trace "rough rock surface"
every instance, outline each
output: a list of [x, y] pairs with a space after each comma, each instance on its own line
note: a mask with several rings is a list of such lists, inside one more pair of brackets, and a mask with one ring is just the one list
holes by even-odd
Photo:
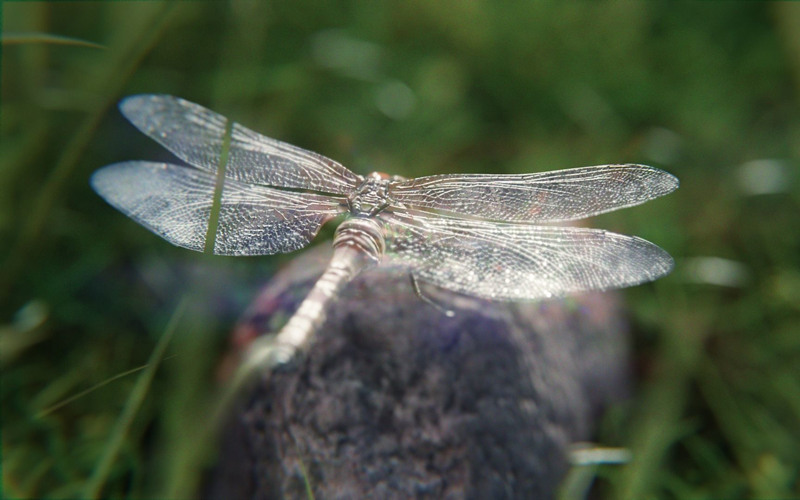
[[[219, 463], [210, 475], [205, 495], [211, 498], [306, 498], [309, 486], [317, 499], [396, 498], [465, 498], [486, 499], [551, 497], [568, 468], [568, 445], [588, 438], [603, 408], [627, 393], [627, 337], [614, 293], [598, 293], [536, 303], [490, 302], [451, 294], [423, 287], [424, 294], [456, 311], [451, 318], [415, 296], [408, 277], [395, 271], [379, 268], [357, 277], [333, 308], [308, 357], [294, 369], [277, 373], [270, 381], [259, 384], [230, 421], [221, 439]], [[240, 348], [257, 333], [277, 330], [294, 310], [325, 265], [327, 254], [317, 249], [298, 258], [261, 293], [237, 329], [235, 340]]]

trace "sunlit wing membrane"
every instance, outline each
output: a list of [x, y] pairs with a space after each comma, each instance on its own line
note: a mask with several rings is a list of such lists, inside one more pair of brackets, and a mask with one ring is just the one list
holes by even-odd
[[585, 167], [558, 171], [516, 175], [450, 174], [422, 177], [392, 184], [389, 192], [393, 198], [409, 207], [431, 209], [490, 220], [532, 222], [549, 222], [575, 220], [639, 204], [671, 192], [678, 187], [678, 179], [670, 174], [659, 169], [643, 165], [625, 164]]
[[625, 287], [653, 280], [670, 273], [674, 261], [663, 249], [641, 238], [622, 235], [596, 229], [489, 223], [482, 221], [427, 216], [423, 214], [385, 213], [378, 216], [385, 221], [387, 263], [407, 266], [417, 279], [458, 292], [494, 300], [531, 300], [563, 295], [574, 292]]
[[[91, 183], [96, 192], [110, 204], [174, 245], [198, 251], [204, 250], [215, 189], [215, 177], [210, 173], [192, 168], [162, 163], [134, 161], [110, 165], [99, 170], [92, 176]], [[346, 200], [312, 194], [285, 191], [262, 186], [243, 184], [227, 178], [224, 184], [213, 253], [220, 255], [262, 255], [293, 251], [304, 247], [311, 241], [325, 221], [346, 209]]]
[[[360, 184], [362, 178], [338, 163], [323, 156], [259, 134], [239, 124], [233, 123], [225, 176], [242, 182], [279, 187], [305, 189], [340, 194], [348, 194]], [[176, 97], [164, 95], [138, 95], [125, 98], [120, 105], [121, 112], [141, 131], [164, 146], [179, 158], [193, 166], [213, 174], [219, 165], [227, 119], [199, 105]]]

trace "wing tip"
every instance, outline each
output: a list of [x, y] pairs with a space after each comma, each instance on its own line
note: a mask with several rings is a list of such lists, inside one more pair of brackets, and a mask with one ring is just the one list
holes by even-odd
[[675, 267], [675, 263], [674, 259], [668, 252], [664, 250], [659, 247], [659, 248], [663, 253], [661, 259], [655, 267], [653, 275], [650, 281], [654, 281], [668, 275], [673, 271]]
[[119, 179], [122, 170], [126, 169], [131, 162], [126, 161], [111, 164], [100, 168], [90, 175], [89, 183], [93, 190], [107, 200], [105, 193], [109, 190], [107, 189], [117, 182], [113, 179]]
[[128, 116], [145, 101], [150, 100], [157, 95], [155, 94], [135, 94], [122, 98], [119, 102], [118, 107], [124, 116]]
[[646, 239], [636, 236], [629, 237], [635, 239], [642, 249], [645, 249], [649, 255], [647, 259], [651, 263], [649, 272], [643, 274], [643, 278], [638, 284], [650, 282], [657, 280], [671, 273], [675, 267], [675, 262], [673, 257], [665, 250], [658, 245]]
[[99, 169], [92, 173], [89, 179], [89, 185], [94, 191], [102, 196], [101, 192], [103, 185], [103, 179], [107, 174], [104, 173], [110, 165]]
[[665, 195], [674, 191], [679, 188], [680, 182], [676, 176], [660, 168], [642, 164], [627, 163], [619, 165], [620, 166], [635, 169], [640, 171], [645, 170], [649, 173], [647, 179], [648, 183], [657, 189], [658, 196]]
[[164, 103], [169, 101], [180, 102], [184, 99], [167, 94], [134, 94], [123, 98], [119, 101], [118, 106], [119, 110], [126, 118], [137, 126], [141, 120], [142, 111], [147, 111], [147, 114], [152, 114], [154, 109], [159, 109], [153, 104], [159, 104], [159, 107], [163, 107]]

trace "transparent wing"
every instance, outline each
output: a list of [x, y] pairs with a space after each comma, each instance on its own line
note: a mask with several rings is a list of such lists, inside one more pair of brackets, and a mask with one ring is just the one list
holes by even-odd
[[675, 190], [678, 186], [678, 179], [670, 174], [659, 169], [642, 165], [626, 164], [597, 166], [521, 175], [448, 174], [416, 178], [390, 185], [390, 193], [394, 199], [410, 207], [431, 209], [494, 220], [538, 222], [575, 220], [642, 203]]
[[488, 223], [484, 221], [431, 217], [422, 214], [384, 213], [380, 216], [386, 223], [387, 262], [407, 266], [419, 280], [462, 293], [494, 300], [532, 300], [588, 290], [601, 290], [628, 286], [650, 281], [669, 273], [673, 266], [673, 260], [663, 249], [641, 238], [621, 235], [596, 229]]
[[[226, 176], [242, 182], [280, 187], [306, 189], [339, 194], [348, 194], [360, 184], [362, 178], [338, 163], [315, 153], [266, 137], [235, 123], [232, 127], [231, 143], [226, 168]], [[220, 162], [220, 155], [227, 122], [226, 118], [199, 105], [176, 97], [164, 95], [136, 95], [124, 99], [120, 105], [121, 112], [141, 131], [164, 146], [179, 158], [196, 167], [214, 174]]]
[[[100, 169], [92, 176], [91, 183], [96, 192], [113, 206], [174, 245], [198, 251], [204, 251], [208, 225], [215, 189], [215, 179], [212, 174], [192, 168], [162, 163], [133, 161], [115, 164]], [[325, 221], [344, 210], [345, 200], [315, 194], [290, 192], [228, 180], [224, 184], [214, 250], [218, 255], [260, 255], [288, 252], [302, 248], [311, 241]]]

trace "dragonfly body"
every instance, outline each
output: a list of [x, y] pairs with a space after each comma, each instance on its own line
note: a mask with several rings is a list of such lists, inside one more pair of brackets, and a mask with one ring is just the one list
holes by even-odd
[[265, 345], [255, 344], [251, 350], [251, 362], [259, 366], [274, 366], [288, 362], [299, 352], [307, 352], [316, 331], [322, 326], [326, 318], [328, 308], [337, 297], [344, 286], [351, 281], [363, 270], [378, 264], [382, 258], [385, 246], [382, 228], [375, 219], [359, 217], [345, 220], [337, 229], [333, 242], [334, 252], [329, 265], [288, 322], [275, 337], [266, 339]]
[[[656, 245], [639, 238], [593, 229], [552, 225], [643, 203], [677, 189], [678, 179], [664, 171], [641, 165], [609, 165], [521, 175], [446, 174], [410, 179], [376, 173], [364, 177], [327, 158], [256, 133], [194, 103], [170, 96], [144, 95], [123, 99], [120, 110], [137, 127], [192, 167], [141, 161], [118, 163], [99, 170], [92, 177], [93, 188], [112, 205], [177, 246], [224, 255], [261, 255], [294, 251], [307, 245], [325, 222], [343, 213], [348, 216], [336, 231], [332, 263], [265, 354], [273, 364], [281, 363], [309, 347], [314, 332], [324, 322], [325, 312], [344, 285], [366, 267], [384, 262], [406, 268], [414, 279], [454, 291], [494, 300], [533, 300], [582, 291], [624, 287], [657, 279], [672, 270], [673, 259]], [[218, 215], [217, 227], [210, 227], [213, 211]]]

